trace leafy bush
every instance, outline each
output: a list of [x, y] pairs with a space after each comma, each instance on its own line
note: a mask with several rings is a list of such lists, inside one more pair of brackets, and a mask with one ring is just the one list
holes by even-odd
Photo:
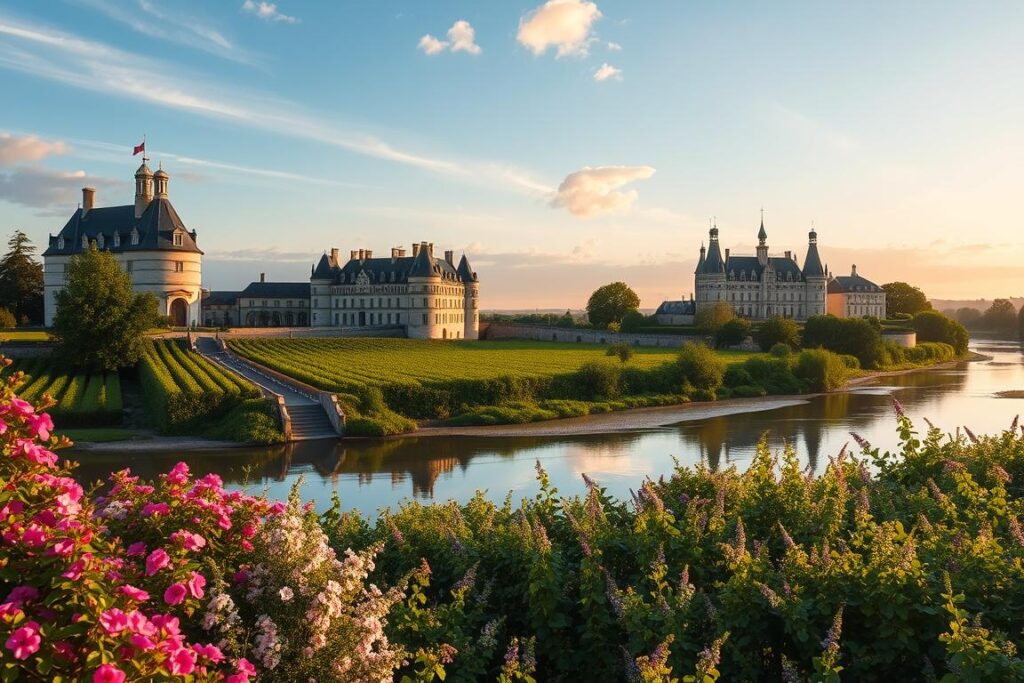
[[858, 358], [861, 368], [876, 368], [883, 364], [885, 360], [879, 324], [877, 320], [861, 318], [840, 318], [830, 315], [812, 316], [806, 321], [802, 336], [802, 345], [806, 348], [823, 348], [841, 354], [852, 355]]
[[624, 363], [630, 360], [634, 354], [634, 350], [631, 344], [623, 342], [621, 343], [612, 344], [607, 350], [606, 355], [610, 357], [618, 357], [620, 361]]
[[707, 333], [715, 334], [727, 323], [736, 317], [735, 313], [731, 305], [724, 301], [720, 301], [708, 306], [702, 306], [700, 310], [696, 313], [694, 320], [694, 324], [698, 329]]
[[717, 390], [722, 384], [725, 369], [725, 365], [720, 357], [710, 348], [702, 344], [688, 343], [683, 344], [675, 363], [680, 373], [684, 386], [700, 392], [702, 396], [709, 396], [712, 401]]
[[600, 362], [589, 362], [580, 367], [574, 375], [573, 380], [578, 392], [578, 397], [584, 400], [604, 400], [616, 398], [621, 394], [622, 374], [618, 366]]
[[763, 351], [767, 351], [777, 344], [785, 344], [794, 349], [799, 348], [800, 336], [800, 330], [796, 322], [790, 319], [774, 316], [761, 323], [754, 331], [754, 339]]
[[647, 322], [646, 317], [638, 310], [634, 309], [626, 313], [621, 320], [620, 327], [621, 331], [626, 332], [633, 332], [643, 327]]
[[805, 349], [798, 354], [793, 370], [795, 375], [810, 392], [831, 391], [845, 385], [848, 373], [848, 368], [839, 355], [823, 349]]
[[0, 329], [9, 329], [13, 328], [17, 325], [17, 321], [14, 315], [7, 308], [0, 308]]
[[967, 350], [969, 339], [969, 334], [962, 324], [936, 311], [922, 311], [914, 316], [912, 323], [917, 335], [917, 341], [922, 342], [940, 342], [950, 345], [957, 355], [963, 355]]
[[734, 318], [724, 323], [715, 333], [715, 344], [717, 348], [722, 348], [739, 345], [744, 342], [750, 334], [751, 328], [751, 323], [747, 320], [743, 318]]
[[742, 366], [752, 378], [750, 384], [763, 388], [767, 394], [782, 395], [799, 393], [804, 390], [803, 385], [794, 374], [790, 357], [780, 358], [769, 356], [754, 356], [743, 362]]
[[785, 343], [779, 343], [773, 344], [769, 350], [770, 355], [776, 358], [787, 358], [793, 351], [792, 347]]

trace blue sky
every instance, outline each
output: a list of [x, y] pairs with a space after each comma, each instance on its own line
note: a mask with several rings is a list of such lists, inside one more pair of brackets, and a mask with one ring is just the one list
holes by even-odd
[[24, 228], [40, 245], [74, 211], [82, 184], [95, 184], [100, 205], [131, 203], [134, 168], [129, 149], [146, 134], [151, 156], [171, 173], [171, 199], [204, 248], [204, 285], [238, 289], [264, 271], [273, 279], [303, 279], [319, 254], [333, 246], [378, 250], [422, 240], [468, 253], [483, 281], [485, 308], [581, 307], [592, 288], [622, 278], [639, 291], [644, 307], [691, 292], [693, 263], [711, 217], [716, 215], [725, 247], [751, 252], [762, 205], [772, 251], [804, 250], [811, 221], [819, 231], [822, 255], [838, 275], [854, 264], [877, 283], [906, 278], [942, 298], [1020, 295], [1024, 290], [1024, 258], [1016, 201], [1024, 176], [1024, 57], [1019, 49], [1024, 11], [1022, 3], [688, 3], [669, 1], [506, 0], [502, 2], [369, 2], [90, 0], [6, 1], [0, 9], [0, 229]]

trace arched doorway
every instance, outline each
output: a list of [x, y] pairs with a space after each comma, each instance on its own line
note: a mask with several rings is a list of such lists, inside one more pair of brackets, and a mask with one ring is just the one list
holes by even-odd
[[170, 316], [173, 326], [180, 327], [188, 327], [188, 305], [184, 299], [179, 298], [173, 300], [170, 307]]

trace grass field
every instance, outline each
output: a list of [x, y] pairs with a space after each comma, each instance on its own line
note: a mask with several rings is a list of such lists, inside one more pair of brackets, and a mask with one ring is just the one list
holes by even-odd
[[49, 358], [19, 360], [13, 369], [25, 372], [25, 377], [18, 389], [19, 394], [28, 401], [36, 401], [48, 394], [58, 402], [50, 411], [57, 425], [63, 427], [83, 426], [92, 427], [119, 425], [122, 419], [123, 402], [119, 375], [115, 372], [95, 372], [67, 370], [56, 367]]
[[0, 331], [0, 342], [9, 341], [29, 341], [33, 342], [38, 341], [48, 341], [49, 335], [45, 330], [20, 330], [4, 329]]
[[[393, 383], [431, 383], [473, 379], [485, 380], [505, 376], [543, 377], [576, 371], [587, 362], [608, 361], [605, 346], [564, 343], [523, 341], [451, 342], [398, 339], [354, 338], [261, 339], [233, 339], [229, 343], [233, 350], [260, 363], [325, 390], [344, 391], [354, 384], [382, 386]], [[648, 370], [673, 360], [679, 351], [675, 348], [636, 347], [626, 366]], [[753, 354], [722, 350], [721, 355], [730, 362], [741, 362]]]

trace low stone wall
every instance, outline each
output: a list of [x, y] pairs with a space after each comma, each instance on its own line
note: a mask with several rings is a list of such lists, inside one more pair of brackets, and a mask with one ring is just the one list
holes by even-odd
[[13, 359], [28, 359], [49, 356], [57, 346], [51, 342], [38, 342], [10, 341], [0, 344], [0, 355]]
[[917, 343], [916, 331], [888, 330], [883, 330], [882, 335], [883, 341], [891, 341], [904, 348], [914, 348]]
[[480, 338], [490, 340], [515, 339], [593, 344], [602, 344], [625, 343], [638, 346], [661, 347], [681, 347], [685, 342], [702, 343], [713, 346], [713, 338], [709, 335], [665, 335], [615, 332], [596, 330], [565, 328], [553, 326], [539, 326], [492, 322], [480, 324]]
[[222, 338], [265, 337], [406, 337], [405, 328], [400, 326], [392, 326], [388, 327], [295, 327], [287, 328], [279, 327], [257, 328], [233, 328], [217, 333]]

